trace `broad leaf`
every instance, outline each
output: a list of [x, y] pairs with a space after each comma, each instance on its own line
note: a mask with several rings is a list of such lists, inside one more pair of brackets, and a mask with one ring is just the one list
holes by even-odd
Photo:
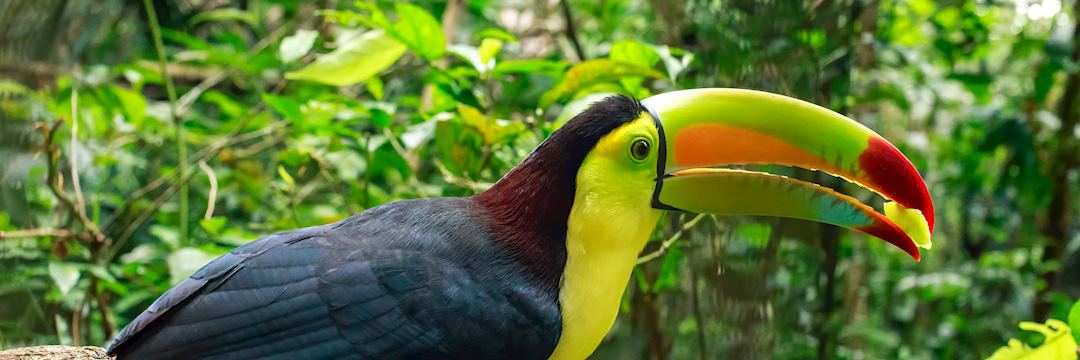
[[575, 65], [569, 69], [563, 79], [554, 87], [542, 96], [540, 102], [540, 107], [546, 107], [558, 101], [571, 97], [580, 90], [599, 83], [614, 82], [626, 76], [642, 76], [654, 78], [664, 78], [664, 75], [652, 69], [636, 65], [610, 60], [590, 60]]
[[197, 14], [190, 20], [194, 26], [194, 24], [199, 24], [203, 22], [226, 21], [237, 21], [252, 26], [258, 25], [258, 14], [252, 11], [247, 11], [236, 8], [219, 8]]
[[279, 54], [281, 61], [287, 63], [295, 61], [308, 53], [314, 44], [319, 32], [308, 30], [298, 30], [296, 33], [283, 39], [279, 48]]
[[394, 5], [399, 21], [392, 26], [393, 34], [410, 49], [425, 59], [432, 61], [442, 57], [446, 51], [445, 36], [438, 21], [429, 13], [418, 6], [406, 3], [398, 3]]
[[213, 260], [216, 256], [209, 254], [202, 250], [197, 248], [185, 247], [171, 253], [167, 256], [166, 261], [169, 271], [170, 283], [174, 285], [182, 281], [209, 262]]
[[650, 46], [635, 40], [622, 40], [616, 42], [612, 45], [609, 57], [611, 60], [647, 67], [651, 67], [659, 61], [660, 57], [654, 49]]
[[55, 283], [62, 294], [65, 295], [71, 291], [77, 283], [80, 277], [80, 271], [77, 265], [66, 263], [57, 263], [53, 262], [48, 264], [48, 273]]
[[262, 95], [264, 102], [285, 119], [294, 124], [301, 124], [304, 118], [302, 113], [300, 104], [293, 99], [267, 94]]
[[373, 30], [354, 38], [332, 52], [321, 56], [312, 63], [300, 70], [286, 74], [287, 79], [312, 81], [330, 85], [344, 86], [359, 83], [367, 80], [390, 66], [404, 54], [406, 47], [401, 43], [381, 30]]
[[567, 61], [558, 61], [529, 59], [527, 60], [507, 60], [501, 61], [495, 65], [493, 72], [496, 74], [537, 74], [554, 77], [562, 74], [569, 64]]

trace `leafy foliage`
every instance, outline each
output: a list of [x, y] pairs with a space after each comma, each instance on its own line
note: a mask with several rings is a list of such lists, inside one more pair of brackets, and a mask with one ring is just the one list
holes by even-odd
[[[212, 258], [271, 232], [332, 222], [380, 204], [408, 198], [470, 195], [489, 187], [561, 124], [604, 95], [620, 93], [640, 98], [681, 88], [732, 86], [767, 90], [809, 100], [852, 116], [896, 143], [926, 178], [939, 214], [934, 248], [917, 265], [884, 244], [820, 225], [772, 219], [692, 217], [676, 214], [664, 219], [645, 251], [650, 259], [636, 268], [619, 320], [594, 358], [986, 358], [1009, 339], [1020, 320], [1069, 319], [1075, 337], [1080, 309], [1068, 307], [1080, 293], [1079, 218], [1075, 123], [1077, 76], [1074, 3], [1049, 0], [1011, 2], [902, 0], [668, 2], [629, 0], [506, 3], [482, 0], [292, 2], [277, 0], [231, 2], [155, 1], [168, 61], [162, 74], [141, 3], [108, 0], [94, 7], [27, 0], [0, 3], [0, 39], [23, 33], [27, 41], [0, 41], [0, 240], [0, 347], [34, 344], [102, 344], [168, 288]], [[187, 236], [181, 236], [179, 188], [188, 187]], [[165, 78], [177, 83], [176, 112], [165, 96]], [[177, 155], [177, 129], [186, 135], [187, 158]], [[1016, 339], [1021, 348], [1043, 341], [1027, 334]], [[818, 175], [798, 170], [778, 169], [798, 178]], [[840, 189], [867, 200], [871, 196], [842, 185]], [[1068, 330], [1048, 323], [1055, 335]]]

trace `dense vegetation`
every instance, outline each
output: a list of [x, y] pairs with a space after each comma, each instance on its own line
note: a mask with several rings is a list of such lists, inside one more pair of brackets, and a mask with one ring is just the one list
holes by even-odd
[[[984, 358], [1015, 335], [1020, 320], [1066, 319], [1071, 302], [1080, 294], [1080, 175], [1080, 72], [1080, 4], [1058, 0], [731, 0], [711, 1], [573, 0], [505, 3], [487, 0], [421, 0], [413, 3], [261, 0], [61, 1], [11, 0], [0, 3], [0, 280], [0, 348], [36, 344], [103, 344], [161, 293], [212, 258], [267, 233], [334, 221], [377, 205], [407, 198], [471, 195], [488, 187], [568, 117], [605, 94], [622, 93], [640, 98], [677, 88], [742, 87], [778, 92], [824, 105], [861, 121], [898, 145], [926, 178], [938, 210], [935, 245], [920, 264], [882, 243], [828, 226], [779, 219], [672, 216], [663, 220], [631, 282], [619, 321], [594, 358]], [[822, 180], [866, 200], [873, 195], [835, 179]], [[800, 177], [822, 177], [806, 171], [778, 169]], [[1040, 337], [1027, 332], [1021, 339], [1038, 343]]]

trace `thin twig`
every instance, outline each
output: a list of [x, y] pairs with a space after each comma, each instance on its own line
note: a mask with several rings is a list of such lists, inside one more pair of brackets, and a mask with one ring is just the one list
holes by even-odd
[[207, 176], [209, 181], [210, 187], [208, 194], [207, 207], [202, 218], [209, 219], [213, 216], [216, 200], [218, 188], [218, 183], [216, 175], [213, 169], [206, 164], [205, 160], [200, 160], [198, 164], [200, 168]]
[[484, 191], [494, 185], [491, 183], [478, 182], [467, 178], [457, 176], [450, 172], [441, 161], [435, 161], [434, 163], [440, 172], [446, 182], [455, 185], [466, 188], [478, 193]]
[[[176, 127], [175, 132], [179, 170], [182, 175], [187, 173], [187, 161], [185, 133], [183, 127], [183, 122], [178, 111], [176, 91], [170, 75], [167, 70], [168, 62], [157, 17], [151, 0], [143, 0], [144, 5], [151, 30], [159, 62], [161, 75], [166, 88], [171, 113]], [[181, 244], [187, 244], [188, 234], [188, 185], [184, 182], [180, 185], [179, 198], [179, 231]]]
[[569, 5], [566, 0], [560, 0], [560, 4], [566, 25], [566, 34], [573, 46], [579, 61], [585, 61], [586, 59], [583, 49], [578, 39], [572, 13]]
[[668, 239], [664, 241], [659, 249], [648, 254], [638, 258], [636, 265], [640, 265], [656, 259], [664, 255], [670, 247], [674, 245], [675, 242], [679, 240], [686, 231], [693, 227], [699, 222], [706, 217], [706, 214], [699, 214], [691, 220], [687, 222]]
[[99, 242], [105, 242], [105, 237], [100, 231], [96, 224], [87, 217], [84, 212], [78, 211], [74, 202], [65, 195], [62, 186], [62, 176], [59, 172], [57, 164], [57, 158], [60, 152], [56, 148], [54, 144], [55, 135], [63, 121], [58, 121], [51, 126], [40, 126], [44, 134], [44, 150], [46, 155], [47, 171], [47, 185], [55, 197], [72, 213], [73, 213], [82, 225], [84, 231], [88, 232], [92, 240]]
[[413, 172], [417, 171], [419, 161], [413, 153], [409, 151], [400, 143], [395, 135], [387, 128], [383, 128], [382, 130], [385, 137], [390, 143], [393, 148], [405, 159], [410, 168]]
[[17, 230], [7, 231], [0, 231], [0, 239], [11, 238], [31, 238], [48, 236], [64, 238], [68, 238], [74, 235], [69, 229], [45, 228], [38, 228], [36, 229]]
[[75, 195], [75, 199], [76, 209], [81, 215], [85, 217], [85, 202], [81, 187], [80, 176], [78, 168], [78, 148], [77, 144], [79, 119], [78, 114], [78, 87], [73, 85], [71, 96], [71, 105], [72, 121], [70, 139], [70, 149], [69, 164], [72, 176], [72, 184]]

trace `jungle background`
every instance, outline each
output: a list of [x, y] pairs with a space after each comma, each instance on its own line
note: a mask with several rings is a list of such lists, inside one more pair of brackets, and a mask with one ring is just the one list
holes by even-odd
[[[616, 92], [641, 98], [678, 88], [741, 87], [776, 92], [814, 102], [855, 118], [898, 145], [924, 176], [938, 209], [934, 246], [918, 264], [900, 251], [851, 231], [799, 221], [758, 218], [717, 218], [675, 214], [663, 220], [633, 276], [616, 325], [593, 359], [833, 358], [985, 358], [1012, 336], [1037, 344], [1040, 336], [1015, 329], [1021, 320], [1065, 319], [1080, 290], [1080, 174], [1080, 39], [1080, 2], [1064, 0], [510, 0], [420, 0], [408, 3], [325, 0], [302, 2], [279, 0], [3, 0], [0, 11], [0, 348], [45, 344], [102, 345], [164, 291], [218, 255], [267, 233], [331, 222], [383, 203], [409, 198], [470, 195], [487, 188], [564, 121], [591, 102]], [[870, 202], [874, 195], [835, 179], [820, 179]], [[821, 176], [796, 170], [791, 176]]]

